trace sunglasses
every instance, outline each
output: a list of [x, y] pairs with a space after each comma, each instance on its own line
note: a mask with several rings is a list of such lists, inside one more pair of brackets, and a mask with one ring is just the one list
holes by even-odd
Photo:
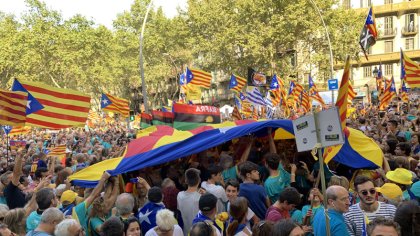
[[375, 189], [372, 189], [368, 190], [363, 190], [359, 192], [363, 195], [366, 196], [367, 196], [369, 192], [372, 196], [373, 195], [376, 194], [376, 190]]

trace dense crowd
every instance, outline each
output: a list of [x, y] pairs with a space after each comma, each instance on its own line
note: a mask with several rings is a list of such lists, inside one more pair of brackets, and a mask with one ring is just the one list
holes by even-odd
[[[376, 141], [383, 151], [383, 166], [375, 170], [354, 169], [333, 161], [323, 166], [328, 187], [324, 196], [320, 188], [320, 166], [310, 152], [297, 152], [294, 140], [274, 140], [270, 128], [265, 139], [251, 136], [239, 138], [202, 152], [163, 165], [151, 167], [117, 176], [104, 172], [95, 188], [86, 188], [75, 186], [68, 180], [68, 176], [103, 160], [121, 156], [130, 140], [136, 136], [122, 124], [102, 125], [88, 129], [73, 128], [52, 133], [34, 129], [28, 133], [11, 137], [12, 140], [25, 141], [26, 146], [6, 151], [6, 139], [2, 139], [0, 149], [1, 162], [0, 191], [0, 235], [56, 236], [99, 235], [107, 236], [170, 235], [182, 236], [233, 235], [326, 235], [326, 213], [332, 235], [399, 235], [408, 236], [420, 235], [420, 163], [420, 139], [419, 100], [412, 100], [409, 106], [392, 102], [387, 111], [379, 111], [375, 106], [357, 105], [348, 119], [347, 126], [360, 130]], [[66, 144], [66, 156], [64, 160], [46, 155], [46, 150], [61, 144]]]

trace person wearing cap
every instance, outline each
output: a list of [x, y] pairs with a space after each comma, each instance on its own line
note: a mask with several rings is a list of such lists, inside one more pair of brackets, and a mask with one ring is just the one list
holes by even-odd
[[72, 215], [72, 210], [73, 208], [76, 204], [76, 198], [78, 195], [77, 193], [71, 190], [67, 190], [63, 192], [60, 199], [61, 204], [62, 204], [60, 208], [59, 209], [63, 212], [66, 217]]
[[379, 197], [378, 195], [378, 200], [386, 203], [391, 204], [397, 207], [402, 200], [403, 193], [400, 187], [397, 185], [393, 183], [386, 183], [381, 187], [377, 187], [375, 188], [378, 193], [380, 193]]
[[393, 205], [380, 202], [376, 200], [377, 194], [376, 189], [373, 182], [370, 178], [360, 175], [355, 178], [354, 183], [355, 191], [360, 200], [360, 202], [351, 206], [348, 212], [344, 214], [345, 222], [350, 235], [360, 236], [363, 235], [363, 228], [377, 217], [384, 217], [388, 219], [393, 219], [394, 215], [395, 215], [396, 207]]
[[209, 193], [211, 193], [218, 198], [218, 213], [224, 212], [225, 210], [225, 205], [228, 201], [228, 200], [227, 196], [223, 187], [219, 185], [216, 185], [216, 183], [222, 183], [222, 176], [221, 174], [223, 170], [220, 166], [217, 166], [213, 165], [208, 168], [209, 177], [207, 180], [202, 182], [201, 187], [207, 191]]
[[386, 173], [386, 177], [388, 181], [396, 184], [400, 187], [403, 192], [403, 200], [414, 200], [415, 198], [414, 194], [411, 191], [409, 187], [413, 183], [412, 180], [413, 176], [409, 170], [402, 168], [397, 168], [393, 171], [389, 171]]
[[195, 218], [194, 218], [192, 223], [193, 225], [199, 222], [204, 222], [210, 224], [215, 229], [214, 231], [216, 232], [217, 236], [221, 236], [223, 232], [223, 229], [217, 224], [215, 220], [217, 212], [217, 197], [210, 193], [205, 193], [200, 197], [199, 202], [199, 208], [200, 210]]

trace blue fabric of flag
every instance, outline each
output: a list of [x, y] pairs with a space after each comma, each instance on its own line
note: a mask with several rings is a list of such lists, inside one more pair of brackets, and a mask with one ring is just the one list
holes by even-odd
[[32, 96], [32, 94], [28, 92], [28, 90], [24, 88], [22, 84], [16, 79], [15, 79], [13, 84], [12, 87], [12, 91], [19, 91], [28, 93], [28, 98], [27, 102], [26, 115], [28, 115], [40, 110], [44, 108], [44, 106], [36, 99]]

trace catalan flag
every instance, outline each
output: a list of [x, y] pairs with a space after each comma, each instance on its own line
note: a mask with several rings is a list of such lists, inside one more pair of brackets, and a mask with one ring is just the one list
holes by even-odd
[[376, 43], [377, 35], [378, 37], [375, 20], [375, 16], [371, 7], [365, 21], [365, 23], [361, 32], [359, 40], [359, 43], [362, 49], [367, 60], [368, 60], [367, 53], [368, 49]]
[[409, 102], [408, 91], [406, 86], [404, 80], [402, 80], [401, 87], [401, 100], [406, 103], [408, 103]]
[[420, 65], [412, 60], [407, 56], [404, 53], [401, 48], [401, 59], [403, 67], [401, 71], [402, 72], [401, 77], [401, 78], [405, 78], [406, 83], [411, 87], [409, 88], [420, 88]]
[[389, 83], [390, 84], [389, 86], [387, 82], [386, 85], [385, 90], [383, 96], [381, 97], [380, 104], [380, 110], [384, 110], [386, 107], [392, 100], [396, 95], [396, 90], [395, 85], [394, 78], [392, 77]]
[[233, 120], [242, 120], [242, 116], [239, 111], [238, 109], [239, 108], [235, 106], [233, 110], [232, 115]]
[[354, 90], [351, 84], [349, 82], [348, 89], [349, 87], [348, 98], [348, 102], [351, 103], [352, 103], [353, 99], [355, 98], [357, 94]]
[[300, 95], [303, 90], [302, 84], [301, 86], [300, 84], [293, 82], [295, 81], [290, 81], [290, 85], [289, 90], [287, 101], [288, 106], [291, 107], [296, 108], [296, 103], [299, 101]]
[[311, 111], [311, 106], [309, 98], [309, 96], [306, 90], [303, 90], [301, 94], [301, 105], [304, 110], [306, 113]]
[[0, 124], [2, 125], [17, 126], [21, 126], [25, 124], [26, 120], [26, 108], [28, 100], [28, 94], [24, 92], [16, 92], [8, 91], [0, 89]]
[[350, 75], [350, 58], [351, 57], [347, 56], [342, 78], [340, 85], [336, 104], [334, 104], [338, 107], [340, 120], [342, 128], [344, 133], [346, 133], [347, 128], [346, 127], [347, 104], [348, 104], [348, 96], [350, 89], [350, 83], [349, 79]]
[[309, 95], [310, 99], [313, 99], [319, 103], [320, 103], [323, 108], [325, 106], [325, 102], [322, 97], [321, 97], [317, 88], [310, 74], [309, 77]]
[[10, 136], [22, 135], [29, 134], [27, 133], [31, 132], [31, 127], [27, 126], [21, 126], [19, 127], [12, 127], [11, 131], [9, 133]]
[[381, 63], [380, 63], [377, 76], [376, 79], [376, 84], [378, 93], [381, 94], [383, 91], [383, 83], [384, 79], [383, 76]]
[[15, 79], [12, 88], [13, 91], [20, 91], [28, 93], [28, 101], [26, 111], [27, 118], [25, 124], [28, 126], [33, 126], [51, 129], [59, 129], [85, 125], [90, 107], [90, 97], [78, 91], [68, 89], [56, 88], [45, 84], [20, 80]]
[[130, 112], [129, 104], [128, 100], [107, 94], [103, 93], [101, 99], [101, 109], [104, 111], [116, 113], [122, 114], [121, 115], [126, 118], [129, 117], [129, 110]]
[[284, 83], [279, 77], [278, 79], [276, 74], [273, 75], [269, 89], [273, 97], [272, 101], [273, 107], [275, 107], [283, 101], [284, 103], [286, 99], [286, 95], [284, 89]]
[[245, 85], [247, 81], [245, 78], [232, 74], [230, 79], [229, 88], [229, 89], [235, 91], [233, 92], [238, 92], [242, 91], [242, 90]]
[[64, 144], [62, 144], [52, 148], [51, 147], [47, 155], [49, 157], [57, 157], [60, 161], [62, 165], [65, 165], [66, 151], [66, 145]]
[[212, 77], [211, 73], [196, 69], [189, 69], [187, 66], [185, 74], [186, 78], [186, 82], [187, 84], [191, 84], [208, 89], [210, 89], [210, 88]]

